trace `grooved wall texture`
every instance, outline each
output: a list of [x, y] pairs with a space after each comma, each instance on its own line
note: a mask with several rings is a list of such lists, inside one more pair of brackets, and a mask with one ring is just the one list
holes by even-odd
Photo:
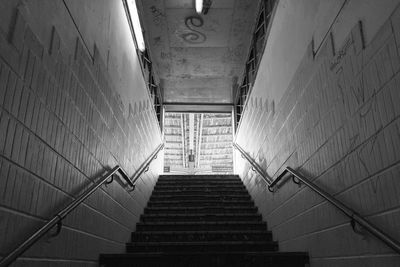
[[[272, 178], [276, 178], [286, 166], [297, 168], [314, 182], [377, 225], [395, 239], [400, 240], [400, 71], [399, 51], [400, 43], [400, 8], [397, 8], [371, 41], [363, 49], [360, 25], [355, 25], [348, 37], [333, 55], [330, 37], [327, 41], [314, 59], [310, 46], [287, 90], [275, 108], [267, 105], [263, 99], [250, 99], [238, 133], [237, 141], [267, 172]], [[360, 235], [353, 232], [348, 219], [320, 197], [304, 186], [300, 187], [288, 180], [273, 194], [266, 190], [264, 182], [236, 152], [237, 170], [245, 183], [283, 251], [309, 251], [311, 259], [311, 266], [400, 266], [400, 257], [382, 243], [369, 235]]]
[[[119, 163], [131, 177], [141, 164], [161, 142], [160, 131], [149, 99], [131, 105], [138, 106], [127, 117], [110, 80], [106, 67], [96, 48], [92, 59], [87, 53], [77, 33], [74, 47], [64, 47], [63, 36], [59, 35], [57, 28], [52, 28], [50, 44], [43, 43], [32, 30], [20, 9], [13, 7], [9, 32], [0, 31], [0, 256], [3, 256], [31, 234], [49, 218], [62, 208], [107, 170]], [[24, 255], [14, 266], [96, 266], [99, 253], [123, 252], [138, 219], [149, 197], [161, 169], [162, 157], [158, 157], [148, 172], [139, 179], [135, 191], [131, 193], [122, 182], [116, 181], [106, 187], [102, 187], [66, 218], [60, 236], [52, 239], [46, 237], [29, 250]], [[147, 89], [138, 85], [131, 86], [141, 94]]]

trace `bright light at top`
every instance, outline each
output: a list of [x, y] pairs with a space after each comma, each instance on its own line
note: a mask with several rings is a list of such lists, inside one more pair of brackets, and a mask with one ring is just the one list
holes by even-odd
[[196, 12], [199, 14], [202, 12], [203, 8], [203, 0], [196, 0], [195, 5]]
[[135, 0], [127, 0], [129, 11], [131, 17], [131, 21], [133, 26], [135, 36], [138, 47], [139, 50], [143, 52], [145, 50], [145, 46], [143, 34], [139, 18], [139, 16]]

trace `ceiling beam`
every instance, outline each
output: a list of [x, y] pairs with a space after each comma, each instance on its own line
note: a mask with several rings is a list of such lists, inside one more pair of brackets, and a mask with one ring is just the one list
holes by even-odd
[[234, 103], [220, 103], [198, 102], [200, 103], [192, 102], [165, 102], [163, 103], [165, 110], [165, 112], [171, 112], [194, 113], [223, 113], [227, 114], [232, 112], [233, 104]]

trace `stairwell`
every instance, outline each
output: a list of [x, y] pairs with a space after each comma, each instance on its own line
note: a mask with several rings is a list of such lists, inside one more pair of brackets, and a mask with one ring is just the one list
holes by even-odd
[[245, 266], [308, 266], [308, 254], [303, 252], [279, 252], [278, 243], [273, 240], [271, 232], [267, 230], [267, 224], [262, 219], [250, 196], [239, 177], [235, 175], [205, 175], [201, 176], [177, 175], [161, 175], [158, 181], [146, 208], [136, 228], [136, 232], [132, 233], [131, 242], [126, 244], [126, 254], [100, 254], [100, 266]]

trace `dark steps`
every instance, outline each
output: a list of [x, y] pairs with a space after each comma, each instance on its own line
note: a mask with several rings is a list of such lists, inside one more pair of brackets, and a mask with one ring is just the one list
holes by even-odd
[[149, 223], [139, 222], [136, 227], [137, 231], [164, 231], [168, 230], [175, 231], [192, 231], [196, 230], [203, 231], [228, 230], [267, 230], [267, 226], [265, 222], [259, 221], [260, 222], [248, 221], [237, 222], [235, 221], [222, 221], [218, 222], [214, 221], [212, 222], [153, 222]]
[[273, 241], [271, 232], [267, 231], [267, 224], [263, 221], [246, 189], [238, 176], [232, 175], [209, 175], [195, 176], [170, 175], [166, 176], [160, 176], [148, 203], [136, 226], [136, 232], [132, 233], [131, 242], [126, 244], [126, 254], [116, 254], [100, 255], [100, 266], [188, 266], [192, 267], [201, 266], [211, 267], [216, 266], [304, 266], [309, 262], [307, 253], [298, 253], [278, 252], [278, 243]]
[[184, 253], [180, 252], [172, 253], [134, 253], [118, 254], [100, 255], [100, 261], [106, 266], [137, 267], [137, 266], [156, 267], [164, 266], [165, 267], [188, 266], [193, 267], [226, 267], [224, 266], [234, 267], [304, 267], [308, 261], [308, 257], [307, 253], [286, 252], [271, 252], [210, 252]]
[[261, 215], [255, 214], [231, 214], [227, 213], [225, 214], [145, 214], [141, 216], [141, 221], [144, 222], [190, 222], [195, 221], [193, 222], [220, 221], [261, 221]]
[[271, 232], [262, 230], [256, 231], [252, 230], [242, 231], [233, 231], [221, 230], [219, 231], [150, 231], [136, 232], [132, 233], [131, 238], [133, 242], [145, 242], [143, 241], [156, 242], [171, 241], [171, 240], [188, 242], [186, 241], [203, 241], [207, 240], [218, 241], [272, 241], [272, 236]]
[[231, 190], [233, 189], [227, 190], [178, 190], [174, 189], [172, 190], [154, 190], [152, 194], [152, 196], [177, 195], [180, 196], [204, 195], [205, 193], [209, 195], [237, 195], [241, 196], [243, 195], [248, 196], [248, 195], [247, 191], [243, 189], [237, 190]]
[[177, 213], [184, 214], [194, 214], [203, 213], [214, 214], [231, 213], [252, 214], [257, 213], [257, 208], [253, 206], [254, 207], [244, 206], [234, 206], [230, 207], [218, 206], [213, 206], [209, 207], [146, 207], [143, 214], [151, 214], [156, 213], [168, 214], [172, 213], [173, 214]]
[[233, 182], [237, 182], [241, 181], [240, 179], [232, 177], [230, 178], [221, 178], [205, 177], [201, 178], [203, 177], [196, 178], [198, 177], [186, 178], [166, 178], [162, 177], [157, 181], [162, 182], [168, 181], [168, 182], [172, 181], [176, 182], [187, 181], [206, 182], [208, 181], [219, 182], [228, 182], [226, 181]]
[[208, 185], [208, 186], [200, 184], [198, 185], [181, 185], [177, 184], [179, 185], [166, 185], [158, 186], [157, 184], [153, 191], [172, 190], [177, 190], [182, 191], [189, 190], [187, 191], [194, 190], [201, 190], [205, 191], [210, 190], [210, 191], [217, 190], [246, 190], [246, 189], [244, 185], [232, 185], [234, 186], [226, 185]]
[[183, 180], [178, 182], [172, 181], [158, 181], [156, 187], [157, 185], [157, 188], [165, 186], [179, 186], [177, 187], [187, 186], [192, 187], [198, 185], [205, 186], [220, 186], [218, 185], [225, 186], [230, 186], [228, 187], [235, 186], [240, 187], [243, 185], [241, 181], [231, 182], [233, 181], [213, 181], [211, 180], [202, 182], [197, 180], [191, 181], [190, 180], [186, 181]]
[[246, 251], [276, 251], [278, 247], [277, 243], [272, 241], [211, 241], [193, 241], [185, 242], [181, 241], [175, 242], [132, 242], [127, 244], [127, 252], [177, 252], [175, 251], [184, 252], [213, 252]]
[[242, 196], [234, 195], [214, 195], [204, 194], [202, 195], [171, 195], [155, 196], [151, 196], [150, 201], [172, 201], [176, 200], [181, 201], [185, 201], [188, 199], [192, 200], [190, 201], [197, 200], [217, 201], [224, 200], [233, 200], [244, 201], [251, 200], [250, 196], [246, 195]]
[[171, 176], [160, 176], [158, 181], [206, 181], [235, 181], [233, 182], [241, 181], [239, 177], [237, 176], [215, 176], [211, 175], [207, 176], [198, 176], [196, 175], [192, 176], [184, 175], [182, 176], [178, 175], [175, 175]]
[[240, 206], [246, 206], [251, 207], [255, 204], [251, 201], [246, 201], [226, 200], [216, 201], [210, 200], [211, 201], [205, 200], [183, 200], [181, 201], [149, 201], [148, 203], [148, 207], [202, 207], [214, 207], [227, 206], [231, 207], [239, 205]]

